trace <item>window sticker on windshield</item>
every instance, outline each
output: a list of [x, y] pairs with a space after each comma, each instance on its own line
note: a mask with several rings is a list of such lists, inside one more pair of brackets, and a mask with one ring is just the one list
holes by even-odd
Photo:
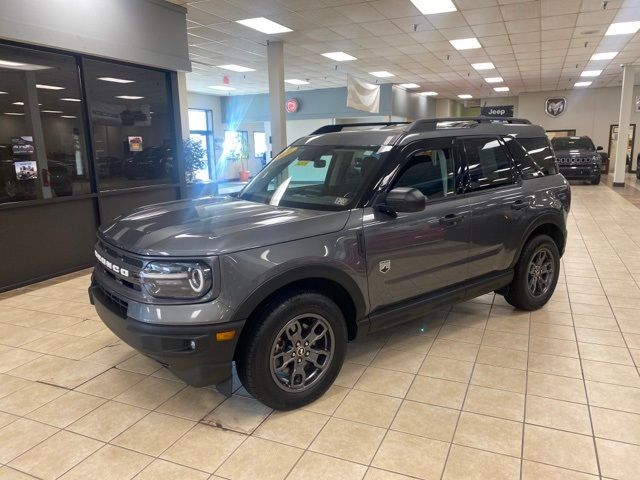
[[349, 200], [348, 198], [338, 197], [337, 197], [334, 202], [336, 205], [340, 206], [344, 206], [348, 204]]
[[296, 162], [296, 166], [305, 166], [309, 164], [311, 162], [308, 160], [300, 160]]
[[298, 150], [298, 147], [292, 146], [290, 146], [285, 149], [275, 158], [273, 159], [275, 160], [279, 159], [294, 153]]

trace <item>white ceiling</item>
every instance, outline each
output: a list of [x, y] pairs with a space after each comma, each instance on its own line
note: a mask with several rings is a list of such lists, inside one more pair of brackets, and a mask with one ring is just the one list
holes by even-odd
[[[208, 85], [221, 85], [226, 74], [235, 90], [233, 94], [268, 92], [266, 41], [282, 39], [285, 44], [285, 78], [307, 79], [311, 84], [300, 87], [287, 85], [287, 91], [345, 86], [347, 72], [372, 82], [378, 80], [367, 72], [385, 70], [396, 74], [392, 79], [378, 79], [379, 83], [418, 83], [423, 91], [436, 91], [443, 97], [456, 98], [458, 94], [471, 94], [475, 97], [504, 96], [527, 92], [573, 88], [575, 81], [592, 80], [591, 88], [620, 85], [622, 63], [640, 63], [640, 32], [634, 35], [604, 36], [610, 23], [640, 20], [640, 0], [452, 0], [459, 11], [424, 16], [407, 0], [201, 0], [197, 1], [169, 0], [187, 7], [189, 50], [194, 72], [188, 74], [188, 90], [219, 95]], [[239, 24], [235, 20], [262, 16], [291, 28], [293, 32], [276, 35], [266, 35]], [[483, 48], [463, 51], [454, 50], [448, 40], [476, 36]], [[354, 61], [337, 63], [319, 54], [332, 51], [343, 51], [358, 58]], [[255, 73], [235, 73], [216, 67], [224, 64], [236, 64], [256, 69]], [[592, 53], [620, 51], [613, 60], [590, 62]], [[580, 72], [592, 69], [603, 69], [602, 75], [594, 78], [580, 79]], [[496, 70], [475, 71], [471, 63], [492, 62]], [[504, 77], [503, 84], [486, 84], [484, 77]], [[492, 90], [496, 86], [508, 86], [512, 91], [500, 94]]]

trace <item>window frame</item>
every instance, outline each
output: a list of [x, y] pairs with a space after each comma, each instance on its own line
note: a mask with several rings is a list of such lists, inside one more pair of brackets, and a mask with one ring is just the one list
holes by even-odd
[[188, 108], [188, 111], [195, 111], [204, 112], [206, 117], [206, 130], [193, 129], [189, 128], [189, 135], [193, 134], [205, 136], [208, 173], [209, 180], [217, 181], [217, 171], [215, 163], [214, 152], [213, 148], [214, 146], [213, 114], [211, 109], [192, 108]]
[[[522, 179], [516, 166], [516, 162], [502, 139], [499, 135], [464, 135], [456, 138], [456, 142], [460, 156], [461, 166], [463, 170], [461, 185], [463, 194], [481, 194], [507, 188], [512, 188], [521, 184]], [[470, 172], [466, 146], [463, 141], [472, 139], [480, 139], [497, 140], [503, 152], [509, 161], [512, 180], [511, 182], [491, 187], [492, 186], [479, 189], [470, 189]]]

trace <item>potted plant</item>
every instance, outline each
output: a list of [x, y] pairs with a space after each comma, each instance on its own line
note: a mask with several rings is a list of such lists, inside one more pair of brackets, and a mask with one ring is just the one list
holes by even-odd
[[249, 160], [248, 146], [243, 144], [241, 147], [238, 157], [240, 163], [240, 167], [239, 176], [241, 182], [247, 182], [249, 179], [250, 173], [248, 170], [248, 158]]
[[188, 183], [193, 183], [196, 179], [197, 172], [207, 167], [206, 156], [206, 152], [201, 143], [190, 138], [183, 141], [183, 150], [185, 170], [185, 178]]

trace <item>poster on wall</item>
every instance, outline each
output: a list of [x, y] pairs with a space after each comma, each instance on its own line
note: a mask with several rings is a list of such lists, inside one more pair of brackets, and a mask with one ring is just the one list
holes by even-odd
[[379, 113], [380, 95], [380, 86], [369, 83], [348, 75], [347, 78], [347, 107], [372, 113]]
[[139, 152], [143, 150], [143, 144], [142, 137], [140, 136], [128, 136], [129, 150], [131, 152]]
[[514, 105], [503, 105], [501, 106], [487, 106], [481, 107], [481, 115], [489, 117], [513, 117], [514, 113]]
[[34, 153], [34, 145], [32, 136], [21, 136], [17, 137], [12, 137], [11, 140], [12, 147], [12, 151], [14, 155], [30, 155]]
[[15, 161], [14, 164], [16, 175], [17, 180], [32, 180], [37, 178], [37, 165], [36, 161]]

